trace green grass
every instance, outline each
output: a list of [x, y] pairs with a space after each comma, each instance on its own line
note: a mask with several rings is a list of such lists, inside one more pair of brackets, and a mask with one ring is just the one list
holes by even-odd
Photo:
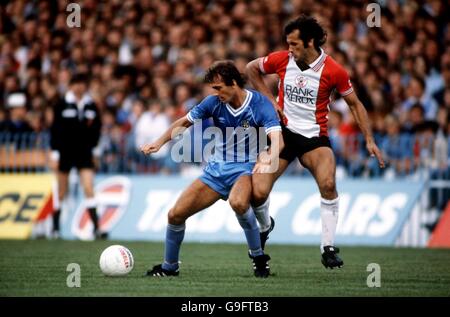
[[[245, 246], [233, 244], [209, 244], [187, 243], [183, 244], [181, 254], [181, 272], [179, 277], [171, 278], [156, 278], [142, 277], [148, 266], [160, 263], [163, 252], [163, 243], [112, 241], [81, 242], [77, 241], [9, 241], [1, 240], [0, 245], [0, 296], [218, 296], [250, 296], [288, 297], [307, 296], [450, 296], [450, 250], [395, 248], [342, 247], [341, 254], [346, 266], [339, 270], [325, 270], [319, 260], [318, 247], [285, 245], [267, 245], [267, 252], [272, 256], [271, 269], [274, 275], [266, 279], [258, 279], [253, 276], [250, 261], [247, 256]], [[103, 276], [98, 266], [98, 260], [102, 250], [112, 244], [122, 244], [128, 247], [135, 257], [135, 268], [127, 277], [112, 278]], [[81, 267], [81, 288], [70, 288], [66, 286], [67, 273], [66, 268], [69, 263], [78, 263]], [[368, 263], [378, 263], [381, 267], [381, 288], [369, 288], [366, 283], [367, 277], [370, 273], [366, 270]]]

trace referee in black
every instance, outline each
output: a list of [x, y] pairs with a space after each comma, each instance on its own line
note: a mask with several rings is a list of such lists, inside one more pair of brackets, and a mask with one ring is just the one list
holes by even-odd
[[[51, 138], [52, 160], [57, 163], [58, 197], [59, 201], [58, 205], [62, 202], [67, 192], [68, 186], [68, 178], [71, 168], [77, 168], [86, 199], [86, 206], [93, 224], [94, 231], [93, 234], [96, 239], [102, 239], [107, 238], [107, 234], [100, 231], [93, 186], [94, 172], [93, 150], [97, 145], [100, 137], [101, 123], [100, 114], [96, 105], [88, 93], [88, 76], [85, 74], [76, 74], [71, 78], [69, 90], [56, 106], [54, 110], [54, 117], [52, 126], [50, 130]], [[60, 205], [56, 206], [53, 215], [53, 238], [60, 238]]]

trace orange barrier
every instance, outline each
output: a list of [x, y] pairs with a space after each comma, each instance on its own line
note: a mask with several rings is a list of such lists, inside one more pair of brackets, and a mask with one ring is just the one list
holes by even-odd
[[428, 247], [445, 248], [450, 248], [450, 201], [449, 201], [432, 235], [428, 243]]
[[22, 150], [16, 150], [12, 147], [4, 146], [0, 146], [0, 168], [3, 169], [35, 168], [44, 168], [48, 165], [49, 150], [42, 149]]

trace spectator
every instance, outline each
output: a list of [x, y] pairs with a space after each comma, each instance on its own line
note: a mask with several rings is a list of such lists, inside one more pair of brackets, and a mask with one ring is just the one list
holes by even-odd
[[26, 104], [27, 100], [24, 93], [13, 93], [8, 96], [7, 100], [7, 104], [9, 112], [9, 118], [0, 123], [0, 132], [8, 132], [12, 134], [18, 134], [22, 133], [31, 132], [32, 129], [26, 119], [27, 113]]
[[409, 141], [410, 139], [406, 134], [401, 132], [401, 128], [399, 120], [393, 115], [388, 115], [385, 119], [385, 123], [387, 135], [386, 136], [381, 144], [381, 149], [384, 155], [387, 159], [387, 163], [388, 171], [385, 172], [389, 177], [395, 174], [403, 176], [404, 175], [409, 174], [412, 169], [412, 145]]
[[[216, 60], [233, 58], [239, 68], [255, 57], [286, 48], [281, 30], [286, 22], [301, 13], [310, 13], [318, 17], [327, 28], [328, 38], [325, 51], [334, 56], [349, 72], [355, 89], [373, 118], [376, 112], [380, 123], [388, 113], [393, 112], [400, 120], [400, 131], [408, 130], [414, 135], [409, 115], [414, 105], [420, 103], [424, 110], [424, 120], [435, 120], [439, 106], [450, 109], [450, 29], [446, 12], [450, 11], [448, 3], [430, 0], [416, 2], [395, 0], [379, 2], [382, 7], [381, 28], [370, 28], [366, 26], [367, 10], [363, 1], [290, 1], [280, 0], [247, 2], [234, 0], [144, 1], [107, 1], [98, 5], [91, 1], [82, 13], [82, 28], [69, 28], [66, 24], [66, 2], [58, 1], [50, 6], [46, 1], [8, 1], [4, 9], [6, 13], [0, 38], [0, 111], [5, 117], [0, 125], [4, 127], [9, 118], [8, 96], [15, 91], [25, 91], [30, 114], [25, 116], [31, 119], [36, 130], [49, 130], [51, 110], [66, 93], [71, 75], [82, 70], [90, 73], [92, 79], [88, 82], [93, 98], [104, 118], [115, 116], [108, 138], [114, 141], [118, 155], [126, 154], [126, 142], [117, 138], [130, 138], [130, 118], [133, 101], [140, 97], [146, 101], [156, 99], [164, 105], [164, 111], [171, 122], [184, 115], [195, 100], [202, 100], [209, 92], [198, 84], [206, 69]], [[330, 108], [343, 112], [342, 125], [349, 127], [349, 113], [342, 111], [343, 100], [338, 95]], [[125, 161], [116, 165], [118, 172], [131, 170]], [[266, 78], [275, 91], [278, 81]], [[39, 118], [44, 118], [39, 129]]]
[[[154, 142], [160, 135], [161, 131], [167, 130], [170, 125], [169, 117], [165, 114], [163, 106], [159, 101], [153, 101], [150, 105], [148, 111], [144, 112], [136, 122], [135, 133], [135, 151], [139, 153], [139, 149], [142, 145]], [[169, 158], [169, 145], [164, 145], [158, 153], [152, 154], [149, 158], [151, 161], [150, 172], [155, 172], [166, 167], [166, 163]]]
[[424, 80], [419, 77], [415, 76], [411, 78], [406, 91], [407, 98], [402, 104], [402, 111], [405, 112], [409, 111], [412, 106], [420, 101], [424, 109], [425, 118], [431, 120], [435, 118], [437, 113], [438, 105], [436, 101], [429, 95], [425, 93], [425, 85]]

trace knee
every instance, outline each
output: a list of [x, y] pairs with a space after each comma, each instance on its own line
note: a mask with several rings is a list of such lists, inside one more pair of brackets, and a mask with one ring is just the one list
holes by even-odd
[[84, 193], [85, 191], [85, 196], [88, 197], [94, 197], [94, 191], [92, 187], [90, 186], [89, 186], [85, 188]]
[[270, 191], [264, 188], [258, 186], [254, 186], [253, 188], [252, 197], [252, 205], [255, 206], [261, 206], [267, 199], [270, 193]]
[[65, 198], [67, 192], [66, 188], [64, 188], [62, 187], [58, 189], [58, 197], [59, 201], [63, 201]]
[[320, 184], [320, 189], [322, 197], [326, 198], [327, 199], [332, 199], [336, 198], [337, 194], [336, 191], [336, 187], [335, 180], [331, 177], [326, 179]]
[[249, 202], [247, 202], [241, 199], [230, 199], [229, 203], [233, 210], [239, 215], [245, 214], [244, 213], [248, 210], [250, 206]]
[[186, 217], [182, 215], [176, 207], [174, 207], [169, 211], [168, 216], [168, 222], [169, 224], [178, 225], [185, 223], [186, 219]]

